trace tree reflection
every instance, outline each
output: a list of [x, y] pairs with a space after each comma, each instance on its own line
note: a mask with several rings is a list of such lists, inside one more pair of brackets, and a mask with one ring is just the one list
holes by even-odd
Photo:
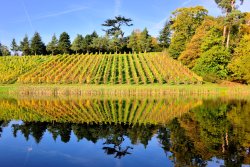
[[[49, 133], [55, 141], [58, 140], [65, 143], [70, 142], [73, 134], [77, 138], [78, 142], [85, 140], [95, 143], [100, 142], [103, 144], [102, 149], [104, 153], [119, 159], [133, 154], [133, 149], [140, 143], [147, 149], [149, 143], [153, 137], [157, 138], [160, 145], [169, 159], [177, 166], [206, 166], [212, 158], [216, 157], [218, 159], [223, 160], [225, 166], [240, 166], [243, 164], [250, 164], [250, 120], [250, 102], [243, 100], [232, 100], [228, 101], [218, 100], [203, 100], [203, 104], [181, 114], [170, 114], [170, 109], [163, 113], [168, 103], [164, 101], [131, 101], [127, 100], [119, 101], [96, 101], [94, 102], [77, 103], [68, 108], [78, 109], [78, 106], [89, 108], [88, 112], [80, 110], [77, 113], [82, 114], [80, 119], [85, 120], [91, 119], [100, 121], [86, 121], [81, 123], [71, 122], [62, 122], [69, 116], [62, 112], [57, 118], [58, 121], [28, 121], [26, 120], [21, 123], [12, 124], [13, 136], [17, 137], [24, 136], [26, 140], [34, 139], [38, 143], [42, 142], [45, 132]], [[11, 121], [0, 121], [0, 136], [4, 128]], [[106, 118], [113, 121], [101, 121], [105, 118], [104, 114], [106, 114]], [[71, 117], [76, 116], [76, 111]], [[167, 114], [171, 116], [166, 119]], [[131, 113], [127, 112], [131, 109]], [[178, 111], [172, 110], [176, 113]]]

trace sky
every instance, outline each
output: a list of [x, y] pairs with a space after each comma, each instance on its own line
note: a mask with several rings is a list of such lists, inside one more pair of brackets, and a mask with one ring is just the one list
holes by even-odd
[[[151, 35], [157, 37], [164, 24], [174, 10], [181, 7], [187, 7], [200, 5], [209, 10], [209, 14], [215, 16], [222, 15], [221, 11], [214, 2], [214, 0], [0, 0], [0, 42], [9, 47], [13, 37], [19, 43], [27, 33], [30, 39], [36, 31], [40, 33], [43, 41], [47, 44], [55, 33], [58, 38], [60, 34], [65, 31], [70, 35], [72, 42], [78, 33], [84, 35], [92, 33], [94, 30], [100, 35], [104, 35], [103, 28], [101, 25], [107, 18], [113, 18], [118, 15], [124, 16], [132, 19], [134, 25], [131, 27], [124, 27], [125, 36], [129, 35], [134, 29], [143, 29], [147, 27]], [[250, 11], [250, 0], [245, 0], [245, 3], [240, 8], [241, 11]]]

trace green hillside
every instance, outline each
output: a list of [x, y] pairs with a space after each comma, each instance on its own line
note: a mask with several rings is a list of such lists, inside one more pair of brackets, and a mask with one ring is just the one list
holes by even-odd
[[0, 70], [0, 83], [5, 84], [11, 83], [30, 84], [129, 84], [196, 84], [202, 82], [202, 78], [195, 74], [175, 60], [174, 60], [164, 53], [141, 53], [139, 54], [103, 54], [71, 55], [45, 56], [14, 57], [1, 57], [0, 60], [1, 65]]

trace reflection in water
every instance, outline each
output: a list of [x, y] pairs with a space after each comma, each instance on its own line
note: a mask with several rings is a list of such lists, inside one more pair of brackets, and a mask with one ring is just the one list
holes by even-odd
[[60, 136], [60, 140], [65, 143], [69, 143], [73, 135], [77, 138], [78, 142], [85, 140], [97, 143], [101, 141], [102, 146], [101, 148], [105, 154], [121, 159], [129, 155], [133, 156], [135, 151], [134, 149], [138, 144], [142, 144], [145, 150], [154, 137], [164, 151], [168, 159], [176, 166], [206, 166], [215, 157], [220, 160], [223, 160], [225, 166], [240, 166], [243, 164], [250, 164], [250, 123], [248, 120], [250, 117], [250, 102], [246, 100], [224, 100], [220, 99], [210, 100], [206, 100], [187, 98], [183, 100], [177, 99], [158, 99], [154, 100], [136, 99], [127, 99], [123, 100], [109, 99], [88, 99], [66, 100], [52, 99], [48, 100], [44, 99], [6, 99], [0, 99], [0, 131], [0, 136], [4, 128], [8, 126], [12, 120], [22, 120], [22, 122], [15, 123], [11, 123], [12, 132], [14, 137], [24, 136], [28, 142], [32, 136], [37, 144], [46, 139], [43, 134], [49, 133], [56, 142]]

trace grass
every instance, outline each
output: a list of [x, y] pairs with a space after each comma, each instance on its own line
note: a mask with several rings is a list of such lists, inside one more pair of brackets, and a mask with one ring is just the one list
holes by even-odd
[[159, 84], [141, 85], [108, 85], [110, 84], [95, 85], [89, 84], [91, 85], [69, 84], [71, 85], [63, 84], [59, 85], [51, 84], [38, 85], [15, 84], [10, 85], [0, 85], [0, 93], [9, 94], [32, 95], [45, 95], [49, 96], [70, 95], [75, 95], [82, 96], [89, 95], [93, 96], [97, 95], [108, 96], [153, 96], [163, 96], [176, 94], [191, 95], [207, 95], [211, 94], [216, 95], [250, 95], [250, 86], [237, 86], [233, 87], [223, 86], [216, 84], [191, 85], [163, 85]]

